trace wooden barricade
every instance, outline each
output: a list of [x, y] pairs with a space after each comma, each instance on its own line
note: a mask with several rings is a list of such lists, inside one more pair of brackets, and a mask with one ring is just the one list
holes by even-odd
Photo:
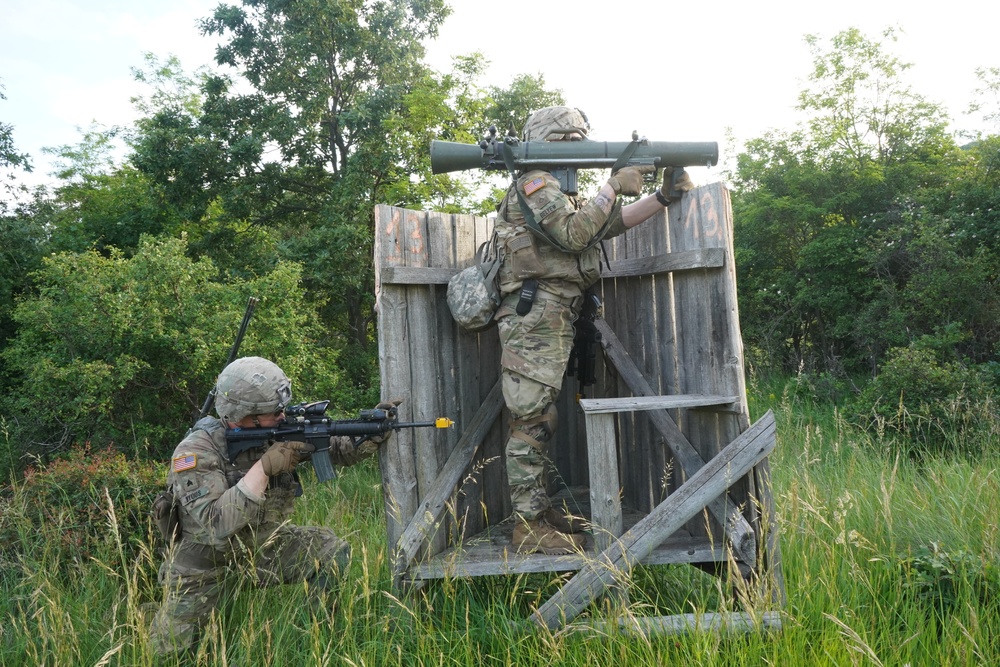
[[[449, 576], [472, 576], [549, 571], [577, 571], [562, 590], [538, 609], [535, 621], [553, 628], [572, 620], [618, 576], [639, 564], [690, 563], [722, 572], [733, 564], [775, 607], [783, 604], [784, 592], [767, 457], [775, 444], [773, 415], [767, 414], [751, 425], [747, 406], [737, 305], [729, 194], [721, 183], [695, 189], [663, 213], [605, 244], [608, 260], [598, 287], [605, 313], [597, 323], [604, 355], [598, 355], [596, 383], [581, 387], [576, 377], [567, 376], [558, 402], [559, 428], [549, 447], [553, 468], [549, 491], [572, 511], [588, 515], [593, 526], [585, 553], [563, 556], [517, 554], [509, 545], [512, 526], [503, 457], [507, 418], [499, 383], [499, 344], [496, 327], [478, 334], [463, 331], [452, 321], [445, 298], [448, 279], [471, 262], [479, 245], [490, 237], [491, 220], [381, 206], [376, 209], [376, 280], [382, 397], [404, 397], [400, 417], [409, 421], [445, 415], [458, 424], [446, 434], [429, 428], [397, 432], [379, 456], [396, 585]], [[652, 629], [687, 627], [683, 619], [646, 619]], [[711, 620], [731, 628], [751, 622], [744, 617]], [[775, 615], [764, 619], [766, 627], [781, 625]]]

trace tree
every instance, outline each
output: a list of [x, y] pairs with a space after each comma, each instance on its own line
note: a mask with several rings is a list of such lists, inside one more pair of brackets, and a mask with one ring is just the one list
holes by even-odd
[[[0, 192], [0, 215], [6, 214], [9, 209], [9, 199], [13, 200], [18, 192], [25, 192], [24, 187], [16, 183], [17, 171], [22, 170], [28, 172], [32, 170], [30, 158], [27, 154], [17, 152], [13, 136], [14, 127], [6, 123], [0, 122], [0, 176], [3, 180], [3, 188]], [[0, 82], [0, 101], [6, 100], [6, 96], [3, 92], [3, 86]]]
[[106, 255], [95, 251], [58, 253], [46, 258], [34, 277], [37, 292], [24, 295], [15, 309], [18, 333], [1, 355], [10, 373], [8, 389], [0, 399], [0, 408], [19, 429], [14, 441], [33, 453], [47, 453], [87, 441], [115, 445], [138, 456], [164, 457], [176, 443], [186, 425], [192, 423], [224, 362], [249, 295], [262, 298], [240, 352], [274, 359], [309, 395], [297, 389], [298, 399], [329, 398], [338, 406], [355, 404], [354, 388], [337, 372], [332, 354], [314, 346], [320, 334], [315, 307], [302, 296], [300, 266], [280, 261], [272, 271], [250, 280], [215, 281], [217, 271], [209, 259], [190, 260], [183, 240], [143, 238], [131, 258], [113, 249]]
[[224, 38], [217, 52], [217, 64], [235, 69], [250, 84], [251, 92], [235, 93], [230, 80], [218, 74], [202, 83], [203, 102], [199, 112], [170, 103], [145, 124], [137, 146], [136, 165], [162, 187], [169, 202], [188, 201], [187, 216], [196, 220], [216, 201], [226, 217], [278, 230], [285, 239], [283, 251], [307, 267], [306, 285], [318, 300], [326, 303], [325, 318], [332, 328], [344, 333], [347, 343], [366, 353], [371, 341], [373, 278], [371, 252], [374, 207], [391, 186], [408, 179], [414, 170], [406, 165], [413, 156], [393, 154], [387, 144], [384, 124], [392, 115], [405, 113], [404, 99], [414, 82], [425, 79], [422, 40], [433, 36], [447, 12], [442, 0], [399, 2], [358, 2], [351, 0], [310, 0], [291, 4], [282, 0], [248, 0], [239, 5], [221, 5], [202, 24], [203, 33]]
[[894, 31], [886, 30], [881, 41], [871, 40], [853, 28], [834, 35], [827, 51], [817, 36], [807, 36], [815, 66], [797, 106], [808, 119], [794, 132], [775, 132], [750, 142], [736, 161], [734, 202], [737, 254], [744, 327], [765, 364], [793, 370], [848, 372], [865, 369], [873, 372], [884, 351], [907, 342], [910, 313], [898, 301], [885, 299], [887, 283], [885, 243], [889, 237], [908, 238], [915, 218], [906, 211], [926, 208], [929, 215], [941, 209], [941, 194], [962, 171], [966, 160], [948, 134], [943, 111], [907, 86], [902, 75], [910, 67], [887, 52], [887, 44], [895, 39]]
[[981, 85], [974, 92], [975, 98], [968, 108], [968, 114], [981, 113], [984, 121], [991, 124], [996, 130], [1000, 130], [1000, 67], [991, 67], [987, 68], [978, 68], [975, 73]]
[[[33, 209], [39, 202], [42, 192], [36, 192], [31, 202], [19, 201], [27, 192], [27, 187], [17, 182], [18, 171], [32, 171], [29, 155], [17, 151], [13, 136], [13, 126], [0, 122], [0, 177], [4, 181], [0, 193], [0, 349], [13, 334], [15, 326], [11, 316], [15, 301], [29, 286], [29, 275], [39, 264], [44, 253], [47, 236], [45, 228], [34, 219]], [[0, 362], [0, 381], [6, 376], [5, 370]], [[2, 84], [0, 84], [0, 100], [6, 100]]]
[[[541, 79], [520, 78], [510, 89], [478, 86], [485, 62], [479, 54], [457, 59], [455, 71], [441, 76], [422, 65], [423, 40], [434, 36], [448, 10], [441, 0], [394, 2], [248, 0], [239, 5], [222, 5], [202, 23], [203, 32], [223, 38], [216, 62], [245, 78], [251, 90], [238, 92], [230, 79], [221, 75], [208, 76], [200, 85], [202, 103], [198, 111], [172, 102], [141, 123], [133, 163], [155, 183], [171, 206], [186, 206], [184, 216], [196, 221], [214, 204], [228, 221], [272, 229], [280, 239], [279, 252], [304, 266], [303, 282], [315, 302], [322, 303], [329, 344], [354, 348], [352, 359], [367, 357], [366, 368], [373, 367], [373, 246], [375, 204], [484, 212], [493, 205], [481, 203], [482, 176], [430, 175], [428, 149], [431, 139], [476, 142], [490, 122], [504, 121], [489, 114], [505, 114], [548, 96]], [[499, 105], [489, 99], [492, 92], [505, 94]]]

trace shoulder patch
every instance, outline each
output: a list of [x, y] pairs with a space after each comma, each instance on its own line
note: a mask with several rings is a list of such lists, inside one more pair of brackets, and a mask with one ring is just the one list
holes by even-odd
[[174, 458], [172, 467], [174, 472], [180, 472], [195, 468], [197, 464], [197, 454], [186, 454], [182, 456]]
[[529, 195], [540, 189], [544, 186], [545, 182], [543, 177], [540, 176], [524, 184], [524, 191], [526, 195]]

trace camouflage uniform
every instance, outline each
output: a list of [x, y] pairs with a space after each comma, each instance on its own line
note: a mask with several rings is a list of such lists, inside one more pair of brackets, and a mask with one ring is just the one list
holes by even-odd
[[[545, 486], [546, 444], [556, 429], [555, 405], [574, 339], [573, 323], [579, 314], [583, 294], [600, 276], [600, 247], [588, 247], [595, 238], [609, 238], [625, 231], [617, 204], [609, 216], [594, 203], [581, 204], [561, 191], [558, 180], [545, 171], [529, 171], [520, 176], [499, 206], [496, 227], [499, 242], [506, 256], [499, 275], [503, 301], [496, 315], [502, 347], [502, 384], [505, 402], [512, 415], [511, 431], [506, 446], [506, 464], [514, 512], [528, 520], [536, 519], [551, 506]], [[522, 317], [515, 312], [524, 279], [538, 279], [538, 288], [532, 309]], [[557, 247], [528, 230], [515, 188], [519, 189], [539, 225], [562, 247]]]
[[[159, 571], [159, 581], [164, 589], [164, 599], [150, 629], [150, 641], [154, 652], [162, 654], [185, 650], [197, 642], [200, 630], [218, 604], [224, 577], [238, 568], [244, 568], [260, 586], [307, 581], [318, 596], [334, 585], [350, 560], [350, 546], [329, 528], [297, 526], [287, 523], [301, 489], [293, 472], [271, 477], [265, 497], [255, 496], [240, 481], [264, 452], [263, 448], [241, 452], [234, 464], [229, 463], [224, 424], [219, 419], [208, 417], [200, 420], [175, 450], [167, 482], [178, 503], [182, 538], [171, 547]], [[348, 438], [333, 438], [330, 456], [337, 465], [351, 465], [362, 458]]]

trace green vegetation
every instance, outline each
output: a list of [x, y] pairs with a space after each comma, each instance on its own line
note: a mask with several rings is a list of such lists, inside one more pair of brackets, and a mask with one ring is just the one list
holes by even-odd
[[[311, 503], [299, 505], [296, 522], [329, 525], [352, 542], [355, 557], [331, 618], [310, 616], [301, 587], [235, 587], [203, 642], [197, 664], [516, 665], [696, 664], [701, 665], [985, 665], [1000, 660], [1000, 535], [996, 530], [995, 508], [1000, 506], [1000, 423], [973, 456], [929, 457], [919, 462], [891, 452], [883, 438], [851, 428], [836, 409], [806, 397], [796, 379], [753, 387], [753, 414], [773, 407], [779, 420], [778, 447], [772, 459], [787, 599], [781, 631], [644, 636], [629, 632], [586, 633], [577, 625], [556, 633], [531, 628], [524, 620], [563, 583], [557, 574], [438, 581], [405, 596], [391, 589], [378, 470], [372, 463], [348, 469], [331, 485], [306, 484]], [[0, 650], [5, 664], [156, 665], [145, 646], [148, 624], [158, 599], [156, 542], [150, 524], [129, 513], [135, 499], [149, 493], [149, 469], [136, 467], [129, 476], [135, 486], [122, 483], [122, 468], [109, 453], [94, 451], [87, 466], [55, 466], [33, 473], [4, 497], [0, 515]], [[716, 580], [687, 565], [639, 569], [629, 582], [630, 604], [625, 610], [597, 605], [579, 621], [739, 609]], [[84, 552], [66, 538], [86, 531]]]
[[[479, 174], [431, 175], [427, 148], [432, 138], [472, 143], [488, 125], [520, 127], [530, 109], [564, 102], [539, 74], [484, 88], [482, 54], [460, 57], [446, 74], [425, 67], [421, 40], [434, 36], [448, 9], [441, 0], [374, 2], [247, 0], [217, 9], [201, 28], [221, 41], [216, 69], [185, 73], [177, 60], [150, 57], [135, 77], [149, 86], [133, 127], [88, 130], [77, 145], [51, 149], [62, 161], [58, 186], [29, 191], [17, 182], [31, 158], [16, 150], [16, 129], [0, 121], [0, 580], [0, 665], [153, 665], [144, 640], [158, 593], [158, 546], [144, 509], [163, 481], [163, 459], [197, 412], [222, 364], [249, 295], [262, 298], [242, 351], [273, 358], [294, 378], [298, 399], [330, 398], [342, 414], [372, 405], [377, 394], [372, 211], [376, 204], [481, 214], [492, 210], [501, 180]], [[998, 398], [1000, 383], [1000, 204], [998, 68], [978, 69], [981, 87], [971, 107], [990, 129], [968, 137], [953, 136], [941, 108], [905, 83], [908, 66], [892, 55], [893, 30], [876, 40], [848, 28], [826, 42], [810, 35], [814, 69], [798, 100], [803, 122], [747, 142], [728, 176], [732, 193], [741, 322], [753, 385], [751, 414], [777, 410], [779, 444], [772, 461], [788, 598], [782, 632], [644, 637], [635, 634], [532, 631], [523, 620], [562, 583], [558, 575], [439, 581], [403, 597], [391, 589], [378, 472], [372, 463], [348, 470], [333, 485], [306, 484], [313, 502], [298, 509], [297, 522], [331, 526], [355, 545], [355, 558], [331, 618], [311, 618], [298, 588], [233, 590], [202, 645], [199, 664], [518, 665], [694, 664], [703, 665], [979, 665], [1000, 663], [1000, 547], [994, 512], [1000, 504]], [[689, 567], [640, 569], [630, 581], [630, 607], [591, 609], [587, 617], [613, 619], [738, 608], [717, 580]], [[117, 140], [128, 146], [124, 162], [110, 157]]]

